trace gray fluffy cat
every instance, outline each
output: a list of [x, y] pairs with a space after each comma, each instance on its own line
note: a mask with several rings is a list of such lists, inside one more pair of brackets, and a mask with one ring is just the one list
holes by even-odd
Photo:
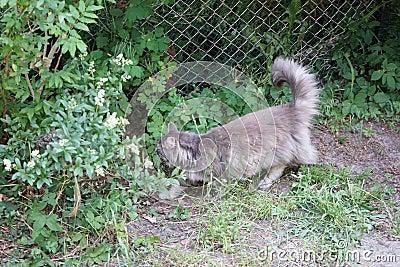
[[[171, 122], [168, 126], [169, 132], [159, 140], [156, 151], [159, 156], [173, 165], [184, 169], [189, 182], [205, 181], [218, 188], [242, 177], [251, 178], [253, 182], [252, 189], [264, 189], [270, 186], [272, 182], [281, 176], [285, 167], [292, 165], [317, 163], [317, 153], [310, 140], [310, 131], [313, 115], [318, 113], [317, 108], [319, 90], [314, 75], [310, 74], [307, 69], [290, 59], [277, 58], [272, 65], [271, 77], [275, 86], [279, 87], [286, 81], [291, 87], [293, 100], [289, 103], [264, 109], [256, 112], [250, 113], [227, 124], [214, 128], [203, 134], [198, 134], [187, 132], [179, 132], [176, 126]], [[168, 195], [161, 194], [160, 198], [176, 198], [185, 187], [173, 185]]]

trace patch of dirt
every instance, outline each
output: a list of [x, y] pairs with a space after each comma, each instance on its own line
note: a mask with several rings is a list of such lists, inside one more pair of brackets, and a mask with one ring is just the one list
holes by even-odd
[[[383, 123], [369, 122], [357, 131], [345, 130], [341, 130], [333, 134], [325, 127], [319, 127], [314, 129], [313, 143], [319, 149], [321, 163], [334, 163], [338, 168], [349, 167], [353, 167], [355, 172], [361, 172], [369, 168], [373, 172], [370, 178], [367, 182], [370, 187], [378, 183], [389, 186], [396, 189], [397, 194], [394, 195], [396, 205], [400, 205], [400, 127], [399, 123], [390, 128]], [[400, 236], [391, 236], [387, 233], [380, 232], [375, 234], [371, 233], [365, 234], [362, 239], [360, 248], [353, 251], [359, 258], [359, 263], [355, 266], [375, 266], [373, 267], [399, 266], [400, 260]]]
[[[370, 168], [373, 173], [371, 182], [387, 184], [395, 188], [400, 192], [400, 142], [399, 123], [390, 129], [386, 124], [370, 122], [363, 125], [363, 129], [356, 132], [349, 130], [341, 130], [333, 134], [325, 126], [320, 126], [314, 129], [313, 134], [313, 144], [318, 148], [321, 163], [329, 164], [335, 163], [338, 168], [349, 167], [353, 167], [355, 172], [360, 172]], [[371, 132], [370, 136], [366, 136], [364, 132]]]
[[[400, 138], [399, 123], [392, 128], [382, 123], [370, 122], [364, 124], [363, 128], [356, 131], [342, 130], [333, 133], [326, 127], [320, 125], [314, 128], [312, 142], [318, 148], [320, 155], [320, 164], [334, 164], [337, 168], [352, 167], [355, 172], [361, 172], [367, 169], [371, 169], [372, 173], [367, 186], [372, 186], [378, 183], [389, 186], [400, 192]], [[195, 254], [198, 247], [198, 234], [205, 208], [199, 212], [199, 208], [206, 204], [201, 200], [184, 197], [176, 201], [163, 201], [153, 200], [151, 204], [156, 210], [158, 214], [165, 215], [170, 214], [175, 206], [189, 207], [192, 215], [187, 221], [166, 220], [165, 217], [153, 217], [146, 215], [141, 215], [139, 220], [133, 221], [129, 226], [133, 240], [139, 236], [160, 236], [159, 248], [161, 253], [166, 250], [173, 249], [189, 254]], [[247, 254], [254, 258], [258, 257], [261, 261], [252, 262], [251, 266], [294, 266], [309, 266], [310, 262], [302, 263], [271, 261], [263, 261], [262, 256], [271, 248], [278, 253], [287, 253], [304, 249], [303, 241], [283, 236], [279, 238], [277, 233], [278, 229], [269, 221], [256, 221], [247, 239]], [[361, 241], [361, 246], [352, 251], [350, 256], [359, 257], [359, 263], [353, 266], [399, 266], [400, 258], [400, 236], [391, 236], [381, 230], [365, 234]], [[218, 251], [203, 252], [209, 257], [217, 259], [221, 266], [237, 266], [237, 255], [224, 254]], [[289, 176], [284, 176], [271, 190], [287, 190], [294, 180]], [[400, 205], [400, 194], [396, 194], [395, 202]]]

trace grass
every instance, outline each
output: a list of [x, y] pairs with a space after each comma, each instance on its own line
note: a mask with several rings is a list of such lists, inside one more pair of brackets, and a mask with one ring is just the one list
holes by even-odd
[[[148, 230], [140, 228], [140, 224], [135, 224], [140, 233], [135, 234], [124, 221], [120, 221], [116, 213], [125, 209], [121, 202], [111, 201], [112, 198], [100, 200], [99, 204], [102, 208], [104, 217], [91, 213], [88, 206], [83, 218], [89, 222], [86, 226], [96, 229], [98, 236], [108, 236], [106, 240], [114, 240], [111, 244], [84, 238], [86, 229], [81, 228], [70, 232], [65, 240], [66, 247], [76, 243], [89, 248], [83, 253], [77, 246], [77, 253], [82, 255], [72, 255], [70, 259], [59, 259], [55, 262], [70, 264], [99, 264], [107, 262], [112, 266], [144, 265], [156, 266], [269, 266], [282, 260], [279, 255], [311, 251], [315, 254], [330, 251], [342, 251], [357, 246], [364, 233], [384, 227], [387, 232], [394, 235], [399, 235], [400, 214], [395, 205], [393, 188], [377, 186], [366, 188], [365, 181], [369, 178], [370, 172], [355, 174], [349, 169], [338, 170], [330, 166], [315, 165], [301, 168], [298, 172], [285, 177], [269, 190], [249, 193], [249, 183], [240, 183], [221, 199], [212, 203], [203, 203], [201, 199], [193, 200], [196, 204], [190, 207], [176, 206], [165, 212], [150, 203], [137, 208], [139, 213], [133, 222], [141, 219], [145, 214]], [[318, 259], [320, 265], [333, 264], [331, 259]], [[20, 258], [16, 253], [25, 253], [17, 248], [8, 256]], [[163, 234], [166, 228], [178, 230], [173, 235]], [[344, 263], [346, 259], [337, 259], [336, 265]], [[107, 220], [93, 224], [96, 220], [102, 218]], [[41, 252], [37, 249], [33, 248], [30, 253]], [[19, 236], [18, 240], [30, 241]], [[9, 233], [15, 228], [10, 227]], [[157, 218], [153, 221], [147, 218]], [[179, 240], [174, 243], [172, 239]]]
[[[339, 250], [344, 251], [349, 248], [357, 246], [363, 234], [377, 227], [380, 221], [388, 217], [387, 210], [381, 208], [389, 193], [378, 186], [367, 189], [363, 181], [369, 176], [369, 172], [354, 174], [348, 169], [336, 170], [330, 166], [312, 166], [308, 168], [304, 167], [293, 177], [294, 181], [289, 189], [283, 192], [279, 190], [259, 191], [250, 194], [245, 184], [238, 185], [223, 199], [202, 208], [199, 213], [203, 215], [197, 218], [197, 229], [193, 229], [197, 234], [190, 252], [186, 252], [176, 249], [166, 251], [165, 262], [159, 258], [156, 266], [169, 266], [167, 262], [179, 262], [179, 266], [198, 266], [202, 265], [213, 266], [264, 266], [277, 258], [263, 258], [261, 254], [267, 251], [285, 251], [286, 244], [297, 243], [297, 250], [307, 249], [315, 252]], [[275, 244], [262, 237], [265, 233]]]

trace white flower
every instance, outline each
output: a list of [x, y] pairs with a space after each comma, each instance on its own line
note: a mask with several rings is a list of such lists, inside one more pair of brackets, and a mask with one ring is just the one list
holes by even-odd
[[59, 141], [59, 145], [62, 147], [64, 147], [69, 140], [67, 139], [62, 139]]
[[120, 119], [116, 118], [116, 112], [113, 112], [111, 116], [110, 116], [106, 119], [105, 124], [109, 129], [115, 128], [118, 124], [119, 120]]
[[123, 81], [124, 82], [125, 82], [131, 79], [131, 76], [128, 74], [123, 74], [121, 77], [121, 78]]
[[32, 160], [28, 162], [27, 165], [29, 168], [33, 168], [35, 165], [35, 164], [34, 160]]
[[5, 166], [5, 170], [7, 171], [11, 171], [11, 167], [12, 165], [10, 160], [8, 159], [3, 159], [3, 165]]
[[144, 163], [144, 167], [147, 169], [149, 169], [153, 168], [153, 164], [147, 157]]
[[75, 109], [77, 105], [76, 101], [73, 97], [70, 101], [70, 103], [68, 105], [68, 109]]
[[39, 159], [40, 155], [39, 152], [40, 154], [39, 150], [33, 150], [31, 154], [33, 158], [34, 157], [38, 157]]
[[96, 83], [97, 87], [97, 88], [101, 88], [104, 84], [105, 83], [108, 81], [108, 78], [100, 78], [100, 81]]
[[96, 150], [94, 149], [90, 149], [89, 148], [90, 154], [95, 155], [96, 154]]
[[84, 53], [79, 55], [79, 59], [81, 60], [85, 60], [84, 59], [88, 54], [89, 53], [85, 52]]
[[88, 74], [93, 75], [94, 71], [95, 73], [94, 63], [95, 65], [94, 61], [91, 61], [89, 64], [88, 70]]
[[132, 151], [131, 152], [137, 155], [139, 155], [140, 151], [139, 153], [139, 149], [137, 145], [133, 143], [129, 145], [128, 144], [128, 148]]
[[104, 97], [105, 93], [105, 90], [104, 89], [100, 89], [98, 93], [99, 98], [100, 97]]
[[123, 55], [121, 52], [120, 55], [119, 53], [113, 61], [116, 65], [120, 66], [121, 64], [122, 59], [123, 61]]
[[104, 98], [99, 98], [97, 95], [95, 98], [95, 105], [99, 106], [103, 106]]
[[97, 165], [95, 171], [97, 176], [105, 176], [104, 169], [102, 166]]
[[125, 118], [121, 117], [120, 119], [119, 117], [119, 123], [124, 126], [130, 124], [130, 122]]
[[113, 61], [116, 65], [120, 66], [131, 65], [133, 64], [133, 61], [130, 59], [126, 59], [124, 58], [122, 53], [121, 53], [117, 55], [115, 59], [113, 59]]
[[11, 166], [11, 161], [8, 159], [3, 159], [3, 164], [6, 166]]
[[134, 62], [130, 59], [126, 59], [124, 63], [124, 64], [128, 65], [132, 65], [133, 63]]
[[105, 91], [104, 89], [100, 89], [98, 92], [97, 96], [95, 98], [95, 105], [99, 106], [103, 106], [104, 100]]

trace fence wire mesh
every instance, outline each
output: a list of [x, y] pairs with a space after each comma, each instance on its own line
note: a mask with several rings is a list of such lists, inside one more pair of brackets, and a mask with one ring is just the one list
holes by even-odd
[[293, 57], [306, 64], [314, 65], [319, 61], [320, 66], [327, 68], [329, 51], [349, 32], [350, 25], [372, 10], [376, 4], [370, 0], [352, 0], [330, 1], [326, 0], [256, 1], [252, 0], [242, 1], [218, 1], [176, 0], [172, 4], [155, 6], [155, 15], [143, 22], [148, 26], [153, 27], [160, 26], [164, 28], [165, 33], [171, 40], [169, 55], [176, 61], [180, 63], [198, 60], [209, 61], [215, 61], [228, 65], [255, 76], [262, 77], [268, 72], [268, 67], [275, 56], [280, 55]]

